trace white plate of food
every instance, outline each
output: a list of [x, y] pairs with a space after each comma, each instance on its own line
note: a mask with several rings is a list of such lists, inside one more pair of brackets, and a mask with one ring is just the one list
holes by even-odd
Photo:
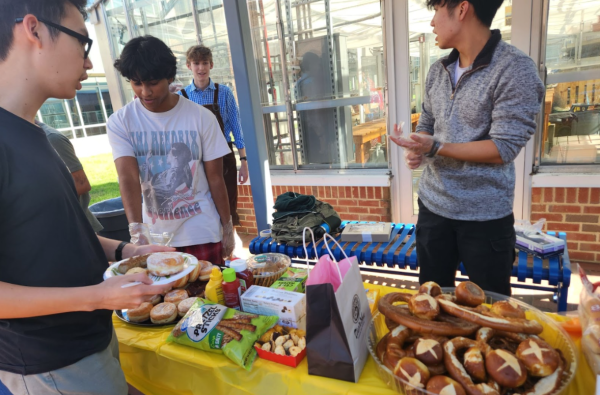
[[177, 252], [159, 252], [130, 258], [114, 263], [108, 267], [104, 274], [104, 279], [136, 273], [145, 272], [152, 281], [153, 279], [153, 285], [159, 285], [172, 283], [185, 277], [196, 270], [199, 264], [197, 258], [190, 254]]

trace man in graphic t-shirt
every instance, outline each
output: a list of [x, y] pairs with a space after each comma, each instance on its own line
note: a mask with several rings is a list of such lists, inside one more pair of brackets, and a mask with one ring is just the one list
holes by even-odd
[[169, 91], [169, 85], [173, 82], [176, 72], [176, 59], [171, 50], [160, 40], [150, 35], [133, 39], [126, 45], [120, 58], [115, 63], [115, 68], [129, 81], [137, 98], [111, 116], [107, 125], [109, 138], [119, 178], [121, 193], [126, 214], [130, 223], [147, 223], [154, 233], [169, 232], [175, 234], [170, 244], [180, 251], [189, 253], [202, 260], [221, 265], [223, 260], [231, 255], [234, 244], [228, 197], [223, 177], [222, 158], [230, 152], [229, 148], [215, 116], [208, 110]]

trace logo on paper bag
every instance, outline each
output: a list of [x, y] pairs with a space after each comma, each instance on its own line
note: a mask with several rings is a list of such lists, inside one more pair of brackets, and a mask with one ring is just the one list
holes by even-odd
[[353, 322], [356, 323], [358, 322], [360, 314], [360, 300], [357, 294], [355, 294], [353, 300], [352, 304], [352, 308]]
[[182, 331], [187, 333], [188, 338], [195, 342], [200, 342], [212, 331], [221, 320], [227, 311], [226, 307], [218, 305], [203, 305], [189, 316], [182, 324]]
[[356, 293], [353, 298], [352, 305], [352, 315], [353, 321], [356, 325], [354, 330], [354, 334], [357, 340], [361, 337], [362, 332], [364, 328], [365, 320], [365, 315], [361, 313], [361, 305], [359, 296]]

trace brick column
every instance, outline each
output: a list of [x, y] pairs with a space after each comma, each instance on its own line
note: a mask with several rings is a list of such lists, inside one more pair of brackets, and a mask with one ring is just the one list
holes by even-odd
[[554, 231], [566, 231], [570, 258], [575, 261], [600, 262], [600, 188], [532, 188], [532, 208], [531, 221], [534, 222], [542, 218], [547, 220], [545, 230]]

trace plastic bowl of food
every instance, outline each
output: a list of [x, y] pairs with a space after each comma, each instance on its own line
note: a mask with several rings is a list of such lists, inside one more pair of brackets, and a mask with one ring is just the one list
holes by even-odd
[[267, 253], [251, 256], [247, 261], [248, 269], [252, 271], [254, 281], [254, 285], [269, 287], [283, 275], [287, 268], [291, 266], [291, 260], [287, 255], [276, 253]]
[[[486, 304], [490, 305], [498, 301], [504, 300], [514, 302], [526, 311], [526, 318], [540, 323], [545, 328], [539, 336], [555, 349], [560, 350], [566, 363], [562, 381], [558, 388], [547, 395], [563, 395], [567, 394], [569, 386], [575, 375], [577, 367], [578, 356], [575, 344], [560, 325], [538, 309], [516, 299], [490, 292], [486, 292]], [[377, 356], [376, 349], [378, 343], [389, 331], [385, 323], [385, 316], [377, 311], [372, 319], [369, 330], [368, 347], [370, 354], [375, 361], [377, 370], [380, 377], [386, 384], [390, 388], [401, 394], [418, 395], [437, 395], [422, 388], [417, 388], [394, 374]], [[455, 288], [441, 288], [445, 294], [453, 294]]]

